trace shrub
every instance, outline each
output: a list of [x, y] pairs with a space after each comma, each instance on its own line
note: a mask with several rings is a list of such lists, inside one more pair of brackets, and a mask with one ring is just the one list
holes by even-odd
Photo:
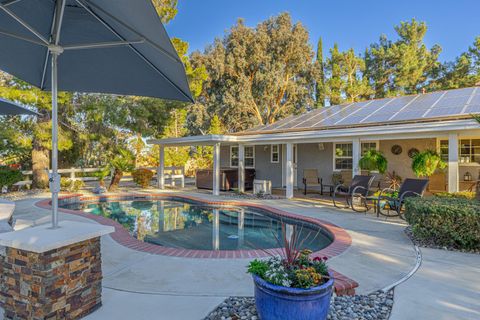
[[476, 250], [480, 249], [480, 202], [456, 197], [445, 197], [413, 198], [406, 199], [405, 207], [405, 216], [407, 221], [412, 227], [413, 234], [419, 239], [433, 243], [436, 245], [468, 250]]
[[61, 177], [60, 184], [61, 190], [63, 191], [76, 192], [85, 185], [83, 181], [77, 179], [73, 180], [69, 178], [63, 177]]
[[148, 187], [153, 176], [153, 172], [150, 170], [142, 168], [133, 171], [132, 174], [133, 180], [135, 183], [143, 188], [147, 188]]
[[13, 169], [8, 167], [0, 167], [0, 188], [4, 186], [10, 187], [15, 183], [23, 180], [23, 176], [20, 170]]
[[474, 200], [476, 197], [476, 193], [471, 191], [462, 191], [458, 192], [452, 192], [454, 193], [444, 192], [436, 193], [435, 195], [436, 197], [447, 198], [459, 198], [463, 199]]

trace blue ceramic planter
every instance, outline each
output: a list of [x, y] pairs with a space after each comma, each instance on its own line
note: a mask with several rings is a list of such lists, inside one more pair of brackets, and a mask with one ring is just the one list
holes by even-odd
[[255, 275], [253, 275], [255, 287], [255, 298], [257, 311], [261, 320], [278, 320], [282, 319], [295, 320], [323, 320], [327, 318], [330, 305], [330, 301], [333, 290], [333, 277], [327, 282], [322, 285], [308, 289], [292, 288], [274, 285], [267, 282]]

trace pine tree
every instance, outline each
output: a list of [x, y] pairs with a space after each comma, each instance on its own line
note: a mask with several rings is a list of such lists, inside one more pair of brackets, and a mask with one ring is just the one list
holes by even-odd
[[315, 65], [316, 69], [316, 82], [315, 93], [316, 97], [315, 102], [316, 108], [325, 106], [325, 74], [323, 56], [323, 49], [322, 38], [320, 37], [317, 44], [317, 51]]
[[329, 73], [329, 77], [326, 83], [327, 91], [330, 103], [330, 105], [337, 105], [343, 103], [342, 92], [345, 84], [342, 78], [342, 65], [341, 67], [343, 57], [338, 48], [338, 44], [335, 42], [333, 49], [330, 50], [330, 58], [327, 60], [326, 65]]
[[355, 102], [363, 99], [370, 96], [373, 91], [370, 86], [367, 78], [362, 76], [365, 69], [365, 63], [364, 59], [356, 55], [353, 49], [351, 49], [341, 54], [343, 55], [341, 67], [342, 71], [342, 75], [345, 80], [344, 92], [343, 92], [348, 102]]

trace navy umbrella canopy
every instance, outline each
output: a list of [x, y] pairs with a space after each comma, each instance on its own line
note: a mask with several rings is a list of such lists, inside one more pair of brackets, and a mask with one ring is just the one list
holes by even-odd
[[36, 112], [28, 109], [11, 101], [0, 98], [0, 116], [5, 115], [40, 115]]
[[57, 227], [57, 207], [59, 187], [59, 177], [57, 171], [58, 128], [57, 113], [57, 90], [84, 92], [147, 96], [189, 102], [193, 102], [183, 65], [174, 48], [150, 0], [0, 0], [0, 69], [5, 71], [44, 90], [52, 90], [52, 174], [50, 178], [50, 187], [52, 191], [52, 226]]

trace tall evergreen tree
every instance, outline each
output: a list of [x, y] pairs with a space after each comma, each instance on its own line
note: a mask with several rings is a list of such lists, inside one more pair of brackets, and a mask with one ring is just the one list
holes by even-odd
[[325, 106], [325, 75], [323, 55], [323, 49], [322, 38], [320, 37], [317, 44], [317, 49], [315, 65], [316, 69], [316, 74], [315, 95], [316, 97], [315, 102], [316, 108]]
[[343, 93], [346, 98], [348, 102], [355, 102], [367, 98], [371, 95], [373, 91], [369, 84], [368, 79], [363, 76], [365, 69], [365, 60], [361, 57], [356, 55], [353, 49], [350, 49], [342, 54], [342, 62], [341, 64], [342, 76], [345, 82], [344, 86]]
[[339, 50], [337, 42], [335, 43], [333, 48], [330, 51], [330, 57], [331, 58], [327, 59], [326, 65], [328, 72], [329, 76], [326, 82], [327, 86], [327, 91], [329, 99], [330, 105], [337, 105], [343, 103], [342, 91], [345, 86], [345, 82], [342, 76], [342, 64], [343, 56]]

